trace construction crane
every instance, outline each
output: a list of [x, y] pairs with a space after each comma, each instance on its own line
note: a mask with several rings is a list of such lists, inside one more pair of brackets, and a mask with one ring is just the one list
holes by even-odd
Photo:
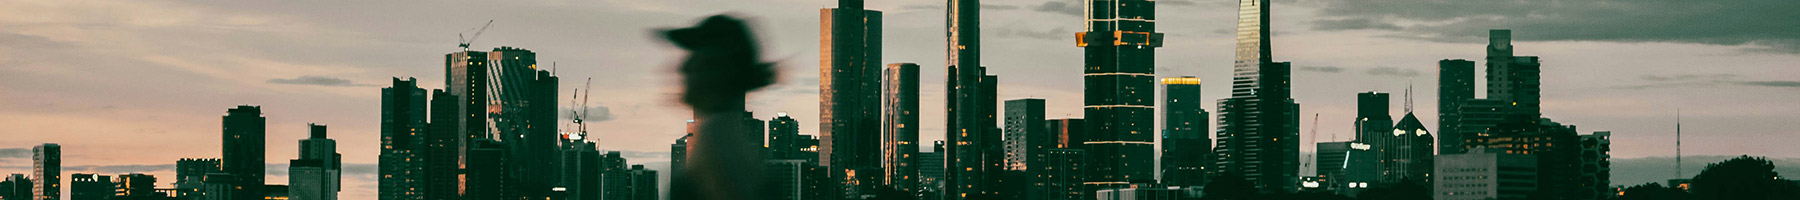
[[[1315, 112], [1314, 122], [1312, 125], [1310, 132], [1311, 136], [1310, 135], [1311, 139], [1316, 145], [1317, 141], [1317, 129], [1319, 114]], [[1313, 157], [1316, 157], [1319, 153], [1316, 147], [1314, 154], [1309, 155], [1307, 159], [1302, 160], [1303, 164], [1303, 168], [1306, 167], [1310, 167], [1313, 161]], [[1317, 173], [1317, 169], [1315, 167], [1315, 174]]]
[[459, 46], [466, 51], [469, 47], [472, 42], [476, 39], [492, 24], [493, 20], [490, 20], [485, 24], [481, 27], [477, 29], [470, 29], [472, 30], [476, 30], [472, 35], [466, 38], [463, 37], [463, 33], [459, 33]]

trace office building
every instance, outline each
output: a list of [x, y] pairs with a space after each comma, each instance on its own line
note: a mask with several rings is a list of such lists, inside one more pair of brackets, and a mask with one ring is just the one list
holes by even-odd
[[980, 0], [952, 0], [947, 3], [946, 18], [947, 82], [946, 87], [947, 97], [946, 148], [944, 152], [947, 172], [943, 194], [949, 200], [959, 200], [969, 198], [998, 198], [1005, 160], [1001, 134], [996, 126], [997, 120], [996, 91], [997, 77], [988, 75], [981, 61], [980, 15], [981, 5]]
[[1249, 181], [1255, 183], [1262, 193], [1272, 193], [1294, 191], [1298, 180], [1298, 105], [1291, 97], [1291, 64], [1286, 62], [1273, 62], [1270, 46], [1269, 0], [1239, 0], [1236, 53], [1234, 64], [1231, 97], [1219, 100], [1219, 128], [1215, 148], [1215, 174], [1239, 174]]
[[1439, 60], [1439, 88], [1438, 107], [1439, 117], [1438, 154], [1457, 154], [1465, 151], [1461, 147], [1461, 116], [1459, 111], [1465, 102], [1474, 99], [1475, 70], [1473, 61], [1458, 59]]
[[[920, 177], [919, 182], [922, 193], [930, 193], [943, 191], [945, 186], [945, 161], [946, 157], [944, 153], [945, 149], [944, 141], [941, 140], [933, 142], [933, 152], [921, 152], [919, 155], [919, 171]], [[941, 195], [928, 195], [924, 198], [930, 199], [941, 198]]]
[[1004, 139], [1006, 170], [1034, 174], [1028, 166], [1032, 164], [1045, 164], [1048, 149], [1054, 148], [1056, 140], [1048, 131], [1048, 127], [1045, 123], [1044, 99], [1026, 98], [1005, 101], [1005, 118]]
[[[429, 129], [427, 122], [427, 91], [419, 87], [415, 78], [397, 78], [392, 78], [392, 86], [382, 89], [381, 149], [378, 159], [378, 198], [385, 200], [424, 200], [425, 155], [427, 146], [427, 133]], [[184, 176], [180, 181], [186, 182], [188, 177]]]
[[1026, 199], [1057, 200], [1083, 200], [1091, 194], [1084, 187], [1085, 174], [1084, 163], [1088, 156], [1083, 149], [1059, 148], [1045, 149], [1046, 156], [1039, 173], [1032, 174], [1031, 188], [1027, 191]]
[[1162, 176], [1161, 183], [1167, 186], [1202, 186], [1206, 181], [1206, 166], [1212, 164], [1210, 157], [1212, 151], [1211, 140], [1208, 136], [1210, 114], [1204, 108], [1201, 96], [1201, 79], [1191, 76], [1161, 79], [1164, 91], [1163, 105], [1162, 156], [1160, 168]]
[[1532, 155], [1537, 159], [1538, 180], [1537, 185], [1542, 194], [1560, 197], [1588, 197], [1577, 193], [1585, 187], [1580, 186], [1582, 177], [1581, 167], [1582, 163], [1580, 139], [1574, 125], [1563, 125], [1545, 118], [1534, 121], [1522, 121], [1510, 120], [1490, 129], [1482, 135], [1465, 135], [1464, 144], [1467, 149], [1485, 149], [1502, 153]]
[[176, 173], [175, 188], [178, 192], [178, 196], [199, 196], [201, 190], [204, 186], [205, 175], [213, 173], [222, 173], [222, 164], [220, 160], [215, 158], [184, 158], [179, 160], [176, 165]]
[[1489, 30], [1489, 43], [1486, 48], [1487, 74], [1487, 99], [1498, 100], [1503, 104], [1508, 105], [1505, 111], [1509, 118], [1516, 118], [1528, 120], [1534, 120], [1541, 117], [1540, 107], [1541, 87], [1540, 64], [1537, 57], [1514, 55], [1514, 49], [1511, 43], [1511, 31], [1502, 29]]
[[1107, 189], [1096, 191], [1096, 200], [1174, 200], [1183, 199], [1185, 191], [1179, 188], [1118, 188], [1114, 189]]
[[755, 118], [753, 112], [749, 111], [744, 111], [740, 120], [741, 129], [746, 143], [760, 151], [758, 155], [763, 155], [767, 154], [767, 144], [765, 140], [769, 137], [766, 136], [765, 121]]
[[32, 194], [34, 199], [47, 200], [54, 200], [62, 198], [61, 191], [61, 156], [60, 145], [53, 143], [44, 143], [33, 148], [33, 161]]
[[919, 183], [918, 157], [919, 149], [919, 65], [911, 63], [896, 63], [888, 65], [883, 71], [882, 110], [883, 120], [883, 168], [886, 172], [884, 184], [903, 191], [916, 191]]
[[688, 183], [686, 166], [689, 148], [688, 144], [689, 140], [697, 130], [693, 120], [688, 120], [687, 125], [687, 135], [675, 140], [671, 147], [670, 176], [670, 190], [666, 196], [671, 200], [686, 200], [693, 199], [692, 194], [693, 191], [687, 191], [688, 187], [678, 187]]
[[1353, 127], [1356, 134], [1355, 139], [1360, 142], [1369, 143], [1377, 146], [1376, 149], [1382, 149], [1383, 142], [1393, 139], [1392, 131], [1393, 120], [1389, 114], [1389, 108], [1390, 94], [1371, 91], [1357, 94], [1357, 115], [1354, 121]]
[[1439, 155], [1435, 161], [1433, 183], [1433, 197], [1438, 200], [1475, 200], [1498, 199], [1524, 199], [1536, 191], [1540, 185], [1536, 182], [1539, 177], [1537, 159], [1531, 155], [1515, 154], [1487, 149], [1476, 148], [1462, 154]]
[[800, 139], [799, 130], [799, 123], [784, 112], [781, 112], [774, 118], [768, 121], [768, 129], [770, 154], [769, 159], [794, 159], [799, 157], [801, 146], [797, 146]]
[[559, 186], [564, 188], [564, 198], [574, 200], [588, 200], [601, 199], [603, 171], [601, 164], [602, 156], [593, 142], [571, 138], [565, 139], [559, 162]]
[[1408, 111], [1397, 124], [1392, 125], [1391, 136], [1395, 138], [1384, 145], [1376, 145], [1384, 150], [1382, 160], [1387, 162], [1382, 164], [1382, 172], [1380, 181], [1384, 183], [1398, 183], [1405, 179], [1420, 181], [1428, 180], [1432, 169], [1433, 160], [1433, 143], [1435, 139], [1427, 129], [1413, 114], [1408, 107]]
[[167, 194], [157, 192], [156, 186], [157, 178], [151, 175], [136, 173], [130, 174], [122, 174], [117, 176], [114, 182], [115, 186], [115, 193], [116, 199], [156, 199], [159, 197], [166, 197]]
[[599, 168], [601, 178], [599, 182], [601, 186], [600, 191], [600, 199], [627, 199], [631, 198], [634, 191], [631, 185], [632, 181], [629, 166], [619, 151], [609, 151], [604, 155], [600, 157]]
[[115, 193], [115, 186], [110, 176], [91, 174], [76, 173], [70, 175], [70, 200], [111, 200]]
[[1609, 199], [1612, 193], [1610, 186], [1610, 131], [1596, 131], [1591, 134], [1585, 135], [1580, 135], [1581, 143], [1581, 174], [1578, 179], [1581, 189], [1577, 189], [1576, 194], [1585, 199], [1590, 196], [1594, 199]]
[[229, 110], [223, 118], [223, 139], [222, 168], [225, 173], [231, 174], [240, 181], [234, 185], [232, 194], [239, 195], [232, 199], [251, 199], [263, 197], [261, 187], [264, 182], [266, 133], [265, 132], [266, 120], [263, 116], [259, 106], [240, 105]]
[[465, 199], [498, 199], [515, 197], [519, 194], [512, 193], [516, 189], [510, 180], [511, 174], [509, 158], [506, 145], [500, 142], [486, 139], [480, 139], [473, 142], [467, 156], [470, 159], [466, 166], [466, 187], [463, 194]]
[[12, 174], [0, 182], [0, 200], [26, 199], [28, 200], [33, 198], [33, 181], [24, 174]]
[[1083, 145], [1091, 159], [1086, 167], [1089, 171], [1086, 185], [1096, 188], [1112, 188], [1127, 187], [1133, 183], [1155, 183], [1154, 110], [1155, 76], [1154, 49], [1162, 46], [1163, 34], [1155, 31], [1155, 0], [1094, 0], [1087, 3], [1086, 30], [1076, 34], [1076, 44], [1085, 51], [1084, 80], [1084, 112], [1089, 144]]
[[657, 171], [645, 169], [643, 165], [632, 165], [630, 170], [627, 172], [629, 180], [629, 197], [623, 199], [632, 200], [656, 200], [660, 199], [660, 194], [658, 190], [658, 178]]
[[764, 179], [760, 186], [762, 191], [763, 199], [770, 200], [800, 200], [805, 199], [808, 187], [805, 186], [807, 173], [807, 168], [815, 165], [804, 160], [792, 159], [786, 159], [782, 160], [764, 160]]
[[430, 116], [429, 130], [425, 135], [425, 142], [423, 152], [421, 156], [423, 160], [422, 195], [426, 199], [454, 199], [461, 198], [463, 182], [461, 178], [462, 149], [468, 137], [458, 130], [464, 127], [459, 121], [464, 119], [458, 111], [464, 108], [456, 103], [464, 99], [452, 95], [444, 89], [433, 89], [429, 101]]
[[212, 173], [204, 175], [203, 185], [200, 191], [199, 199], [206, 200], [233, 200], [239, 195], [234, 192], [242, 191], [236, 188], [239, 182], [237, 177], [229, 173], [222, 172], [220, 173]]
[[301, 200], [337, 200], [337, 194], [341, 189], [341, 156], [336, 151], [336, 144], [335, 140], [327, 138], [327, 127], [323, 125], [309, 124], [310, 132], [310, 137], [299, 142], [300, 152], [300, 159], [290, 160], [289, 175], [289, 187], [288, 194], [292, 199]]
[[1358, 142], [1346, 141], [1342, 142], [1326, 142], [1316, 143], [1317, 155], [1315, 162], [1316, 177], [1323, 183], [1320, 187], [1338, 194], [1354, 194], [1366, 189], [1368, 184], [1376, 181], [1379, 176], [1377, 157], [1379, 153], [1372, 145]]
[[863, 0], [839, 0], [837, 8], [821, 9], [820, 100], [820, 134], [822, 145], [821, 164], [829, 168], [846, 196], [858, 196], [879, 187], [883, 179], [881, 145], [881, 64], [882, 12], [864, 9]]

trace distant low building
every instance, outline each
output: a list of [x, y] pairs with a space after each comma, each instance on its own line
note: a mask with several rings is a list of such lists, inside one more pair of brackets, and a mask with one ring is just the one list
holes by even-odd
[[1498, 199], [1523, 199], [1538, 189], [1537, 178], [1538, 174], [1537, 159], [1532, 155], [1513, 154], [1485, 149], [1471, 149], [1466, 154], [1440, 155], [1435, 161], [1433, 197], [1437, 200], [1475, 200]]
[[1099, 190], [1095, 192], [1096, 196], [1096, 200], [1173, 200], [1182, 199], [1186, 190], [1172, 187], [1173, 188], [1129, 188], [1107, 189]]

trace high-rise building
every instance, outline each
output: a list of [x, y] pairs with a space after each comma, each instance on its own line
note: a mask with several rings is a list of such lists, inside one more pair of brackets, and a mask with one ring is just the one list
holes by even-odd
[[[424, 200], [425, 171], [427, 148], [427, 134], [429, 130], [427, 122], [427, 91], [419, 87], [415, 78], [402, 78], [392, 78], [392, 86], [382, 89], [381, 149], [378, 164], [378, 197], [383, 200]], [[180, 181], [187, 182], [189, 177], [183, 176]]]
[[1457, 154], [1465, 151], [1461, 147], [1461, 116], [1459, 110], [1465, 102], [1474, 99], [1475, 83], [1475, 70], [1473, 61], [1458, 59], [1439, 60], [1439, 91], [1438, 103], [1439, 109], [1438, 154]]
[[[740, 123], [746, 142], [763, 151], [767, 151], [767, 144], [765, 140], [768, 138], [765, 134], [767, 130], [765, 127], [765, 122], [759, 119], [756, 119], [751, 111], [744, 111]], [[629, 166], [621, 166], [621, 168], [627, 167]], [[766, 152], [762, 152], [762, 154], [766, 154]]]
[[[504, 147], [510, 158], [505, 159], [509, 177], [519, 180], [517, 187], [524, 197], [541, 197], [547, 195], [555, 179], [553, 158], [556, 153], [558, 135], [555, 130], [557, 117], [557, 78], [545, 70], [539, 70], [536, 64], [535, 53], [525, 49], [509, 47], [500, 47], [487, 52], [465, 50], [446, 54], [446, 95], [453, 99], [446, 111], [456, 117], [441, 122], [451, 124], [449, 131], [458, 138], [461, 170], [465, 172], [474, 172], [465, 167], [472, 166], [471, 159], [495, 160], [491, 158], [469, 158], [473, 141], [483, 139], [492, 140], [499, 143], [496, 147]], [[471, 187], [465, 178], [462, 184], [466, 195]]]
[[1324, 177], [1326, 183], [1331, 183], [1322, 187], [1340, 194], [1351, 194], [1366, 188], [1366, 184], [1374, 181], [1379, 177], [1377, 158], [1379, 153], [1374, 149], [1373, 145], [1349, 141], [1343, 142], [1326, 142], [1316, 143], [1317, 155], [1315, 163], [1317, 177]]
[[200, 199], [207, 200], [232, 200], [239, 195], [234, 193], [240, 191], [237, 187], [239, 180], [230, 173], [222, 172], [218, 173], [211, 173], [204, 175], [204, 184], [200, 191]]
[[199, 196], [200, 191], [204, 186], [205, 174], [218, 173], [222, 172], [222, 164], [220, 160], [215, 158], [184, 158], [179, 160], [176, 165], [177, 171], [175, 187], [179, 196]]
[[1002, 182], [1002, 196], [1009, 198], [1022, 198], [1031, 199], [1031, 195], [1041, 195], [1049, 179], [1044, 178], [1051, 172], [1050, 150], [1056, 148], [1058, 139], [1049, 131], [1045, 116], [1045, 103], [1043, 99], [1027, 98], [1005, 101], [1004, 143], [1005, 167]]
[[1556, 197], [1583, 197], [1576, 192], [1584, 188], [1580, 186], [1582, 160], [1580, 155], [1582, 151], [1581, 143], [1575, 126], [1571, 125], [1566, 126], [1548, 119], [1541, 119], [1529, 122], [1509, 120], [1493, 128], [1481, 135], [1465, 135], [1464, 144], [1467, 149], [1486, 149], [1500, 153], [1531, 155], [1536, 158], [1538, 177], [1537, 186], [1540, 193]]
[[630, 197], [624, 199], [631, 200], [656, 200], [660, 199], [660, 194], [658, 191], [658, 178], [656, 171], [647, 169], [642, 165], [632, 165], [630, 170], [626, 172], [629, 176]]
[[1537, 180], [1540, 175], [1536, 157], [1531, 155], [1516, 154], [1480, 148], [1475, 148], [1463, 154], [1440, 155], [1436, 158], [1434, 167], [1433, 188], [1434, 199], [1443, 200], [1525, 199], [1536, 192], [1539, 186]]
[[839, 0], [838, 8], [821, 9], [821, 90], [820, 135], [822, 142], [822, 164], [830, 170], [846, 196], [857, 196], [880, 187], [883, 177], [881, 147], [881, 56], [882, 12], [864, 9], [863, 0]]
[[957, 200], [968, 198], [995, 198], [999, 195], [1004, 159], [1001, 137], [997, 126], [997, 98], [993, 93], [997, 78], [987, 75], [981, 61], [980, 23], [979, 19], [981, 7], [980, 0], [949, 0], [946, 9], [946, 45], [948, 74], [946, 87], [947, 97], [946, 150], [941, 152], [945, 155], [946, 173], [943, 195], [946, 199]]
[[[630, 199], [633, 192], [631, 185], [631, 176], [627, 162], [618, 151], [608, 151], [605, 155], [601, 157], [599, 165], [601, 178], [601, 192], [600, 199]], [[759, 124], [758, 129], [761, 129]]]
[[120, 199], [153, 199], [160, 196], [167, 196], [167, 194], [158, 193], [155, 188], [157, 180], [154, 176], [140, 173], [133, 173], [131, 174], [124, 174], [118, 175], [115, 181], [115, 195]]
[[309, 124], [310, 137], [299, 142], [300, 151], [299, 159], [290, 160], [289, 188], [288, 193], [291, 198], [301, 200], [337, 200], [337, 194], [341, 189], [341, 155], [336, 152], [336, 144], [335, 140], [327, 138], [327, 127], [323, 125]]
[[264, 183], [265, 163], [265, 132], [266, 120], [263, 116], [259, 106], [240, 105], [229, 110], [223, 118], [223, 137], [222, 170], [240, 180], [234, 185], [232, 194], [238, 195], [232, 199], [254, 199], [263, 197], [261, 187]]
[[423, 174], [420, 180], [423, 184], [422, 195], [424, 199], [452, 199], [461, 198], [462, 181], [460, 177], [462, 164], [462, 148], [467, 137], [457, 130], [463, 127], [459, 122], [462, 118], [457, 110], [463, 108], [456, 103], [463, 99], [452, 95], [444, 89], [432, 89], [431, 94], [429, 112], [430, 121], [424, 138], [425, 142], [421, 157], [423, 161]]
[[1355, 135], [1355, 142], [1370, 145], [1375, 156], [1370, 158], [1375, 165], [1372, 169], [1375, 176], [1368, 180], [1355, 180], [1359, 181], [1369, 181], [1379, 183], [1392, 183], [1398, 181], [1399, 171], [1403, 168], [1401, 162], [1407, 162], [1398, 151], [1398, 146], [1404, 143], [1402, 137], [1396, 134], [1393, 128], [1394, 122], [1390, 114], [1390, 94], [1379, 92], [1371, 91], [1357, 94], [1357, 115], [1353, 122], [1353, 131]]
[[47, 143], [33, 147], [33, 155], [34, 173], [32, 179], [32, 195], [34, 200], [56, 200], [62, 198], [61, 191], [61, 159], [60, 145], [53, 143]]
[[112, 199], [115, 193], [115, 186], [110, 176], [91, 174], [76, 173], [70, 175], [70, 200], [108, 200]]
[[882, 110], [883, 120], [883, 159], [885, 174], [884, 184], [903, 191], [918, 191], [919, 175], [917, 154], [919, 154], [919, 66], [913, 63], [895, 63], [887, 65], [883, 74]]
[[1061, 148], [1052, 148], [1045, 151], [1046, 157], [1041, 165], [1041, 173], [1033, 174], [1032, 186], [1028, 191], [1025, 199], [1054, 200], [1081, 200], [1088, 199], [1090, 193], [1085, 190], [1084, 184], [1085, 172], [1083, 166], [1086, 159], [1085, 151], [1081, 149]]
[[797, 146], [800, 139], [799, 130], [799, 123], [784, 112], [781, 112], [774, 118], [768, 121], [768, 129], [770, 154], [769, 159], [795, 159], [799, 157], [801, 146]]
[[1264, 193], [1294, 191], [1298, 180], [1298, 105], [1291, 97], [1291, 63], [1273, 61], [1270, 47], [1269, 0], [1240, 0], [1238, 16], [1236, 54], [1234, 65], [1231, 97], [1219, 101], [1220, 120], [1215, 149], [1216, 166], [1213, 173], [1237, 174], [1254, 183]]
[[1043, 99], [1028, 98], [1005, 101], [1005, 118], [1004, 139], [1006, 170], [1031, 174], [1029, 165], [1036, 164], [1044, 164], [1046, 150], [1054, 148], [1055, 138], [1050, 136], [1047, 129]]
[[1610, 184], [1610, 131], [1596, 131], [1588, 135], [1580, 135], [1582, 152], [1581, 155], [1581, 174], [1578, 181], [1581, 188], [1577, 190], [1577, 194], [1581, 196], [1576, 199], [1607, 199], [1611, 195]]
[[1509, 106], [1505, 110], [1509, 118], [1517, 118], [1527, 120], [1537, 120], [1541, 115], [1540, 109], [1541, 89], [1540, 63], [1536, 57], [1522, 57], [1514, 55], [1514, 49], [1511, 43], [1511, 31], [1503, 29], [1489, 30], [1489, 43], [1486, 49], [1487, 72], [1487, 99], [1497, 100]]
[[565, 189], [565, 198], [573, 200], [594, 200], [601, 199], [602, 188], [603, 168], [601, 164], [601, 155], [593, 142], [572, 138], [565, 140], [559, 161], [559, 185]]
[[1211, 140], [1208, 136], [1209, 124], [1209, 114], [1204, 108], [1201, 96], [1201, 79], [1191, 76], [1165, 78], [1161, 80], [1164, 90], [1163, 107], [1162, 156], [1160, 168], [1162, 176], [1161, 183], [1167, 186], [1202, 186], [1206, 181], [1206, 170], [1211, 163]]
[[466, 166], [465, 179], [463, 193], [464, 199], [510, 199], [518, 194], [513, 193], [516, 189], [509, 177], [512, 177], [511, 170], [507, 170], [510, 163], [506, 145], [500, 142], [487, 139], [479, 139], [473, 141], [466, 157], [470, 159]]
[[1397, 124], [1392, 125], [1391, 135], [1392, 139], [1377, 147], [1383, 149], [1382, 156], [1383, 161], [1380, 181], [1386, 183], [1396, 183], [1406, 179], [1417, 181], [1429, 180], [1433, 162], [1433, 143], [1435, 139], [1430, 132], [1409, 110]]
[[810, 167], [816, 167], [816, 164], [804, 160], [794, 159], [773, 159], [764, 161], [764, 179], [760, 186], [762, 191], [763, 199], [768, 200], [799, 200], [806, 199], [808, 186], [806, 188], [807, 169]]
[[1076, 34], [1076, 45], [1085, 49], [1084, 82], [1084, 111], [1088, 143], [1083, 147], [1090, 158], [1085, 167], [1089, 171], [1086, 185], [1102, 188], [1128, 187], [1131, 183], [1155, 183], [1154, 105], [1155, 68], [1154, 49], [1162, 46], [1163, 34], [1155, 30], [1155, 0], [1092, 0], [1087, 3], [1086, 30]]
[[689, 187], [679, 187], [688, 183], [686, 167], [689, 149], [689, 139], [692, 138], [697, 131], [697, 125], [693, 119], [686, 122], [686, 134], [680, 138], [676, 139], [671, 146], [670, 177], [670, 191], [667, 192], [667, 199], [674, 200], [686, 200], [693, 199], [692, 191], [688, 191]]

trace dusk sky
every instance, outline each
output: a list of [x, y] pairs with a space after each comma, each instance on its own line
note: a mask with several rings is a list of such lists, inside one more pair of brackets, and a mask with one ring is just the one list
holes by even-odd
[[[260, 105], [268, 119], [268, 163], [284, 163], [297, 157], [297, 141], [305, 137], [307, 122], [328, 125], [347, 166], [344, 199], [374, 199], [373, 169], [378, 154], [381, 90], [394, 77], [416, 77], [425, 88], [443, 88], [445, 54], [458, 50], [456, 37], [493, 19], [494, 24], [471, 46], [479, 51], [507, 45], [536, 51], [541, 66], [555, 69], [566, 99], [592, 77], [591, 138], [604, 150], [625, 151], [632, 163], [665, 162], [670, 142], [681, 136], [691, 112], [675, 101], [678, 86], [673, 68], [684, 53], [652, 35], [654, 30], [691, 25], [704, 16], [725, 13], [752, 19], [764, 44], [766, 59], [781, 65], [781, 82], [752, 94], [749, 108], [765, 121], [782, 111], [802, 122], [802, 134], [817, 134], [820, 8], [836, 7], [834, 0], [626, 0], [505, 2], [467, 1], [269, 2], [257, 1], [70, 1], [0, 0], [0, 128], [0, 173], [30, 173], [30, 146], [49, 142], [63, 145], [65, 173], [138, 171], [173, 177], [172, 164], [179, 158], [220, 156], [221, 115], [238, 104]], [[1613, 158], [1674, 156], [1676, 109], [1681, 109], [1686, 155], [1746, 155], [1780, 158], [1800, 158], [1800, 102], [1800, 11], [1800, 0], [1754, 0], [1725, 2], [1676, 0], [1498, 1], [1387, 0], [1379, 1], [1277, 0], [1272, 12], [1274, 59], [1294, 63], [1294, 98], [1300, 103], [1302, 139], [1312, 127], [1309, 115], [1319, 114], [1318, 141], [1350, 140], [1356, 93], [1372, 90], [1393, 93], [1393, 116], [1398, 120], [1410, 79], [1415, 113], [1427, 127], [1437, 127], [1436, 62], [1442, 59], [1482, 60], [1487, 29], [1512, 29], [1516, 54], [1543, 59], [1543, 116], [1578, 127], [1579, 132], [1613, 131]], [[1045, 98], [1050, 118], [1080, 118], [1082, 52], [1073, 35], [1083, 29], [1079, 0], [986, 0], [981, 21], [985, 64], [1000, 79], [1000, 99]], [[1158, 77], [1197, 76], [1205, 80], [1204, 99], [1227, 97], [1234, 43], [1235, 0], [1158, 0], [1157, 28], [1168, 36], [1156, 59]], [[884, 11], [884, 63], [917, 62], [922, 68], [922, 142], [944, 139], [945, 9], [943, 0], [869, 0], [868, 9]], [[285, 168], [271, 168], [270, 183], [285, 183]]]

